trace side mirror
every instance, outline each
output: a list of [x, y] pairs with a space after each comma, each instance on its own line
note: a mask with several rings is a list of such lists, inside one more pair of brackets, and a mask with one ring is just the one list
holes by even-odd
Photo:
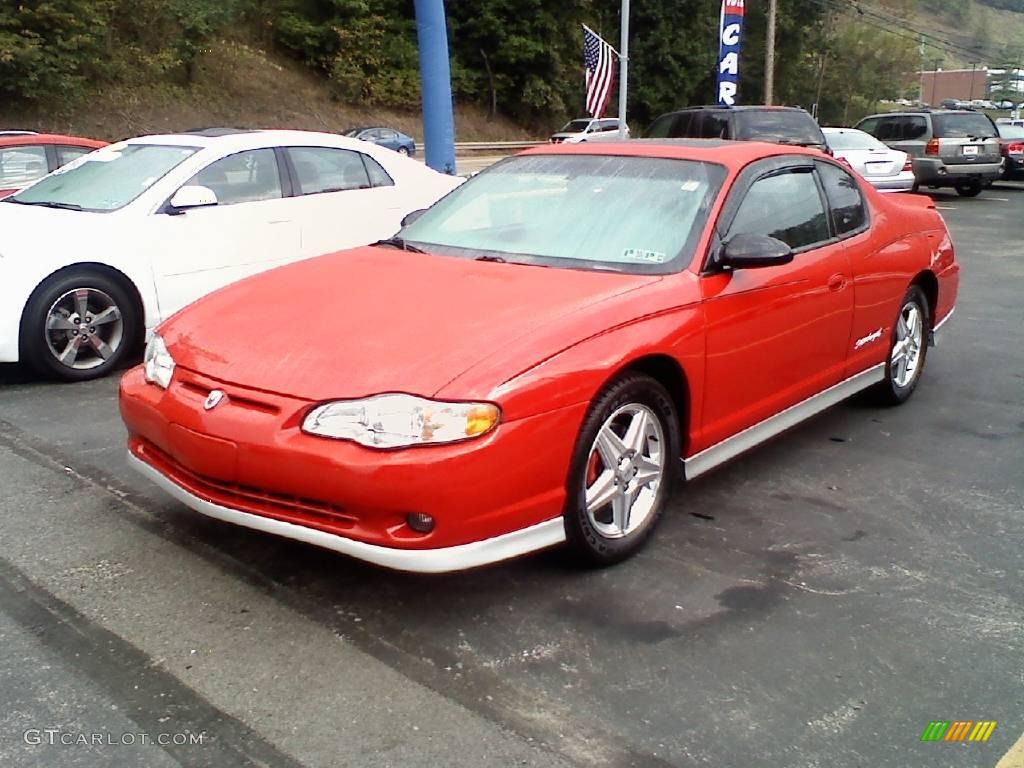
[[428, 209], [418, 209], [406, 214], [400, 222], [401, 227], [407, 226], [417, 220]]
[[194, 208], [212, 206], [217, 205], [218, 201], [216, 194], [208, 187], [196, 185], [187, 185], [180, 188], [171, 199], [169, 203], [170, 207], [179, 212]]
[[732, 238], [723, 245], [718, 261], [718, 266], [733, 269], [742, 269], [766, 267], [782, 265], [790, 262], [794, 259], [792, 249], [782, 241], [766, 235], [741, 234]]

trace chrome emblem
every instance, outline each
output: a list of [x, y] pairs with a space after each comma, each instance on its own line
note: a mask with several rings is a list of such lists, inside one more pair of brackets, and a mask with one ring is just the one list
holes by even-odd
[[213, 409], [219, 405], [223, 401], [227, 399], [225, 394], [222, 390], [216, 389], [210, 392], [203, 404], [204, 409], [208, 411]]

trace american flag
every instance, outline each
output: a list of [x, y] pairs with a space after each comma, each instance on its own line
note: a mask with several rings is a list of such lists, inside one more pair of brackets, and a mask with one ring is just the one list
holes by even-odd
[[584, 24], [584, 52], [586, 95], [586, 110], [594, 118], [601, 118], [613, 88], [616, 52], [611, 46]]

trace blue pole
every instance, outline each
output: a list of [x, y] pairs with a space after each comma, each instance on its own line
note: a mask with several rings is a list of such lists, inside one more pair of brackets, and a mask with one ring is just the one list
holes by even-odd
[[443, 173], [455, 174], [454, 126], [449, 56], [444, 4], [444, 0], [415, 0], [416, 18], [421, 74], [424, 134], [426, 165]]

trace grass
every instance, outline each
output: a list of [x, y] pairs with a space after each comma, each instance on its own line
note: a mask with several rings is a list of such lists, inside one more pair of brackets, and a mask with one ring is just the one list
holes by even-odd
[[[14, 108], [0, 104], [0, 127], [22, 128], [115, 140], [144, 134], [169, 133], [203, 127], [284, 128], [337, 132], [361, 125], [389, 125], [422, 140], [420, 104], [410, 104], [408, 110], [380, 108], [340, 102], [331, 97], [322, 79], [295, 63], [275, 57], [255, 46], [223, 39], [200, 62], [193, 84], [188, 88], [164, 84], [150, 87], [121, 86], [98, 89], [73, 102], [58, 106]], [[512, 122], [499, 116], [489, 121], [486, 111], [474, 105], [455, 105], [456, 141], [526, 140], [536, 138]]]

